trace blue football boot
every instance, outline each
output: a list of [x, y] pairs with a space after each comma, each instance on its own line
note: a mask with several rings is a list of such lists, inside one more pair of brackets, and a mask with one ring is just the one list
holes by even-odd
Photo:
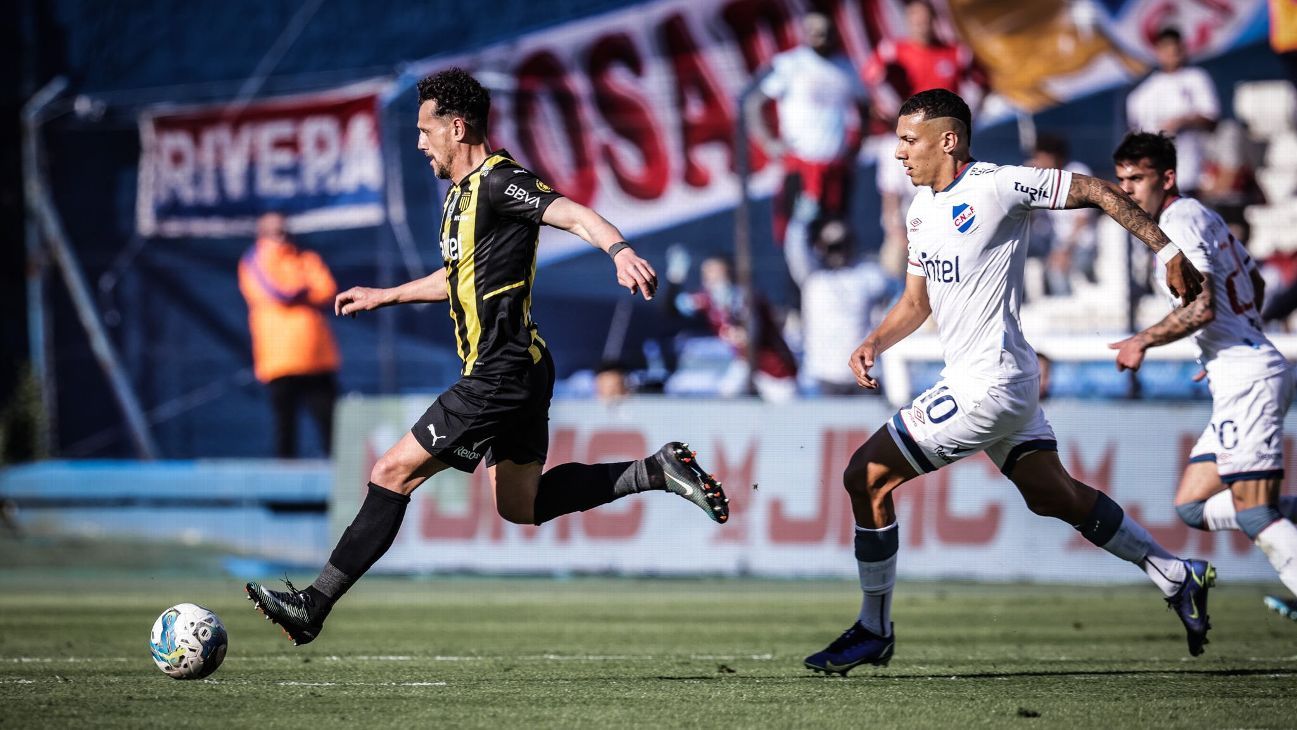
[[1185, 627], [1190, 655], [1195, 656], [1202, 654], [1204, 645], [1208, 644], [1207, 633], [1211, 628], [1207, 609], [1208, 589], [1215, 585], [1216, 577], [1216, 569], [1206, 561], [1196, 560], [1185, 560], [1186, 576], [1180, 587], [1175, 594], [1167, 598], [1168, 607], [1175, 611]]
[[886, 666], [892, 658], [895, 640], [894, 626], [889, 636], [883, 637], [873, 633], [857, 621], [825, 649], [806, 658], [804, 664], [806, 668], [827, 674], [835, 673], [845, 676], [852, 669], [862, 664], [868, 664], [876, 666]]
[[1283, 617], [1297, 622], [1297, 600], [1280, 598], [1280, 597], [1268, 595], [1264, 599], [1264, 603], [1266, 607]]

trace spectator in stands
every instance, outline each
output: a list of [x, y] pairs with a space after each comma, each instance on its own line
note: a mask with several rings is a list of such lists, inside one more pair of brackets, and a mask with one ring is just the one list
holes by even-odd
[[274, 414], [275, 452], [280, 459], [297, 457], [297, 411], [304, 407], [316, 424], [324, 454], [331, 453], [334, 402], [337, 394], [337, 374], [340, 362], [338, 349], [323, 313], [332, 306], [337, 287], [330, 271], [317, 253], [294, 246], [283, 214], [273, 212], [262, 215], [257, 222], [257, 241], [243, 256], [239, 264], [239, 285], [248, 305], [255, 375], [268, 389]]
[[619, 361], [605, 361], [595, 370], [594, 388], [595, 394], [598, 399], [606, 404], [616, 404], [632, 393], [625, 365]]
[[[801, 21], [805, 45], [777, 54], [758, 77], [756, 92], [745, 101], [744, 112], [749, 129], [768, 155], [782, 161], [784, 181], [774, 200], [774, 230], [776, 242], [782, 246], [788, 221], [802, 198], [811, 203], [800, 207], [812, 217], [819, 215], [843, 216], [848, 202], [853, 169], [868, 115], [868, 95], [849, 59], [841, 52], [828, 17], [818, 13], [809, 13]], [[775, 100], [779, 132], [777, 139], [766, 124], [761, 110], [768, 100]]]
[[1155, 52], [1159, 69], [1153, 72], [1131, 92], [1127, 100], [1127, 125], [1133, 131], [1164, 132], [1175, 137], [1178, 154], [1177, 179], [1182, 195], [1195, 195], [1199, 189], [1207, 142], [1220, 117], [1219, 101], [1211, 78], [1203, 69], [1186, 65], [1187, 55], [1181, 33], [1172, 27], [1160, 30], [1155, 39]]
[[861, 73], [874, 96], [874, 109], [878, 119], [885, 125], [882, 131], [891, 133], [901, 101], [920, 91], [935, 88], [947, 89], [963, 96], [975, 114], [984, 99], [987, 82], [986, 76], [970, 50], [961, 44], [944, 41], [938, 36], [935, 11], [929, 0], [908, 0], [904, 3], [906, 38], [882, 38]]
[[1255, 176], [1255, 150], [1245, 128], [1238, 121], [1227, 119], [1220, 123], [1208, 141], [1199, 194], [1203, 203], [1220, 214], [1236, 237], [1245, 242], [1250, 238], [1244, 211], [1250, 205], [1264, 203], [1264, 197]]
[[688, 270], [688, 263], [680, 267], [678, 260], [689, 255], [679, 246], [668, 253], [678, 261], [668, 263], [667, 287], [661, 300], [673, 313], [686, 317], [703, 317], [717, 337], [730, 345], [736, 357], [719, 385], [719, 394], [727, 397], [746, 394], [749, 375], [747, 355], [748, 345], [748, 311], [755, 313], [754, 323], [756, 372], [751, 374], [751, 381], [762, 398], [773, 401], [787, 401], [796, 395], [797, 365], [791, 350], [783, 338], [772, 307], [766, 298], [759, 293], [750, 296], [735, 282], [730, 261], [717, 255], [703, 260], [699, 268], [702, 287], [700, 291], [687, 293], [681, 291], [685, 279], [679, 272]]
[[[1066, 296], [1072, 294], [1072, 275], [1078, 273], [1094, 281], [1094, 264], [1097, 244], [1094, 227], [1098, 211], [1093, 208], [1067, 209], [1033, 211], [1028, 256], [1044, 259], [1044, 292], [1050, 296]], [[1026, 164], [1041, 169], [1064, 169], [1070, 172], [1092, 176], [1091, 171], [1085, 164], [1070, 159], [1070, 146], [1065, 138], [1055, 134], [1043, 133], [1038, 135], [1033, 154]]]
[[901, 291], [900, 283], [886, 274], [875, 260], [853, 257], [852, 237], [848, 226], [840, 219], [819, 220], [811, 226], [790, 226], [786, 248], [792, 276], [802, 289], [803, 355], [803, 372], [813, 380], [819, 393], [826, 395], [880, 394], [881, 390], [867, 390], [859, 386], [849, 366], [850, 355], [878, 321], [878, 316]]
[[872, 153], [877, 162], [876, 183], [880, 194], [882, 226], [885, 234], [879, 261], [889, 274], [903, 279], [906, 253], [906, 224], [904, 217], [915, 192], [902, 163], [893, 156], [896, 114], [901, 102], [919, 91], [934, 88], [946, 89], [957, 93], [966, 100], [975, 115], [985, 95], [988, 80], [970, 50], [962, 44], [944, 41], [938, 36], [935, 10], [927, 0], [909, 0], [905, 4], [906, 36], [902, 38], [883, 38], [860, 73], [871, 91], [873, 116], [870, 127]]

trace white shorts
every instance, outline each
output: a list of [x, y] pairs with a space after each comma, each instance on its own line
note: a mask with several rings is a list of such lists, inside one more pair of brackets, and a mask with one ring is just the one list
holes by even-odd
[[1227, 484], [1241, 480], [1283, 478], [1283, 422], [1294, 395], [1294, 374], [1291, 368], [1280, 373], [1258, 380], [1234, 380], [1219, 383], [1212, 379], [1209, 384], [1213, 399], [1211, 421], [1190, 453], [1189, 463], [1215, 462], [1222, 481]]
[[886, 424], [889, 432], [910, 464], [920, 474], [931, 472], [973, 454], [984, 451], [1007, 477], [1022, 456], [1038, 451], [1057, 451], [1056, 437], [1039, 404], [1039, 379], [1034, 378], [1012, 383], [993, 383], [944, 379], [914, 400], [911, 406], [902, 409]]

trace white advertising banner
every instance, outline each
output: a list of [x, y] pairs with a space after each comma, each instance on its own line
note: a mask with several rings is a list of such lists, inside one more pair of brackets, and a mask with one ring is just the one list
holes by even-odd
[[[449, 471], [435, 477], [417, 491], [394, 547], [375, 568], [386, 572], [415, 572], [697, 574], [854, 577], [852, 514], [840, 478], [852, 452], [893, 413], [879, 398], [804, 401], [776, 407], [756, 401], [692, 401], [638, 397], [612, 408], [590, 401], [557, 402], [552, 410], [550, 463], [624, 461], [643, 457], [671, 439], [687, 441], [698, 451], [700, 463], [723, 481], [732, 506], [730, 522], [717, 526], [689, 502], [664, 492], [638, 495], [537, 527], [509, 524], [497, 517], [484, 468], [471, 476]], [[1113, 582], [1144, 580], [1142, 572], [1089, 544], [1069, 525], [1030, 513], [1012, 484], [981, 454], [903, 485], [895, 494], [900, 532], [899, 577], [1004, 581]], [[1171, 503], [1181, 469], [1209, 416], [1208, 405], [1059, 402], [1047, 405], [1064, 463], [1075, 478], [1106, 491], [1173, 553], [1212, 560], [1224, 580], [1274, 580], [1270, 565], [1242, 533], [1209, 533], [1190, 529], [1178, 519]], [[422, 413], [433, 397], [411, 396], [402, 398], [348, 399], [341, 406], [331, 533], [335, 538], [356, 513], [372, 464]], [[1290, 416], [1288, 432], [1297, 431], [1297, 420]], [[1291, 435], [1284, 450], [1292, 460]]]

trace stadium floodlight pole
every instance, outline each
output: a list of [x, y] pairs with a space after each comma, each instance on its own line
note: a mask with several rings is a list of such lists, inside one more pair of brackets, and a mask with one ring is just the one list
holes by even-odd
[[60, 218], [54, 206], [43, 174], [40, 129], [46, 109], [68, 85], [67, 78], [58, 77], [48, 83], [25, 104], [22, 112], [24, 145], [24, 191], [29, 214], [36, 220], [52, 258], [62, 274], [75, 310], [85, 330], [93, 353], [104, 372], [114, 396], [125, 417], [138, 456], [147, 460], [157, 459], [158, 452], [146, 419], [114, 348], [96, 311], [76, 255], [69, 243]]
[[[29, 359], [32, 375], [36, 379], [44, 420], [36, 435], [37, 447], [35, 453], [49, 455], [51, 446], [58, 440], [53, 436], [57, 421], [54, 412], [57, 403], [55, 385], [51, 376], [47, 335], [49, 331], [46, 308], [45, 277], [48, 266], [48, 255], [40, 240], [40, 232], [34, 216], [28, 216], [25, 225], [26, 264], [25, 268], [28, 323]], [[23, 109], [23, 148], [22, 152], [25, 188], [31, 188], [27, 178], [34, 174], [39, 158], [35, 132], [43, 111], [68, 85], [65, 77], [57, 77], [31, 97]], [[29, 192], [26, 197], [29, 205], [31, 198]]]
[[[739, 113], [737, 117], [735, 140], [735, 154], [739, 191], [739, 197], [735, 212], [734, 237], [735, 259], [735, 274], [740, 291], [744, 292], [744, 305], [746, 309], [745, 338], [745, 356], [748, 367], [746, 392], [749, 396], [755, 392], [754, 379], [758, 362], [756, 340], [758, 334], [757, 303], [753, 291], [752, 268], [749, 178], [751, 174], [751, 166], [749, 156], [749, 139], [745, 114]], [[759, 82], [755, 79], [745, 85], [739, 96], [737, 108], [742, 111], [749, 97], [757, 91]]]

